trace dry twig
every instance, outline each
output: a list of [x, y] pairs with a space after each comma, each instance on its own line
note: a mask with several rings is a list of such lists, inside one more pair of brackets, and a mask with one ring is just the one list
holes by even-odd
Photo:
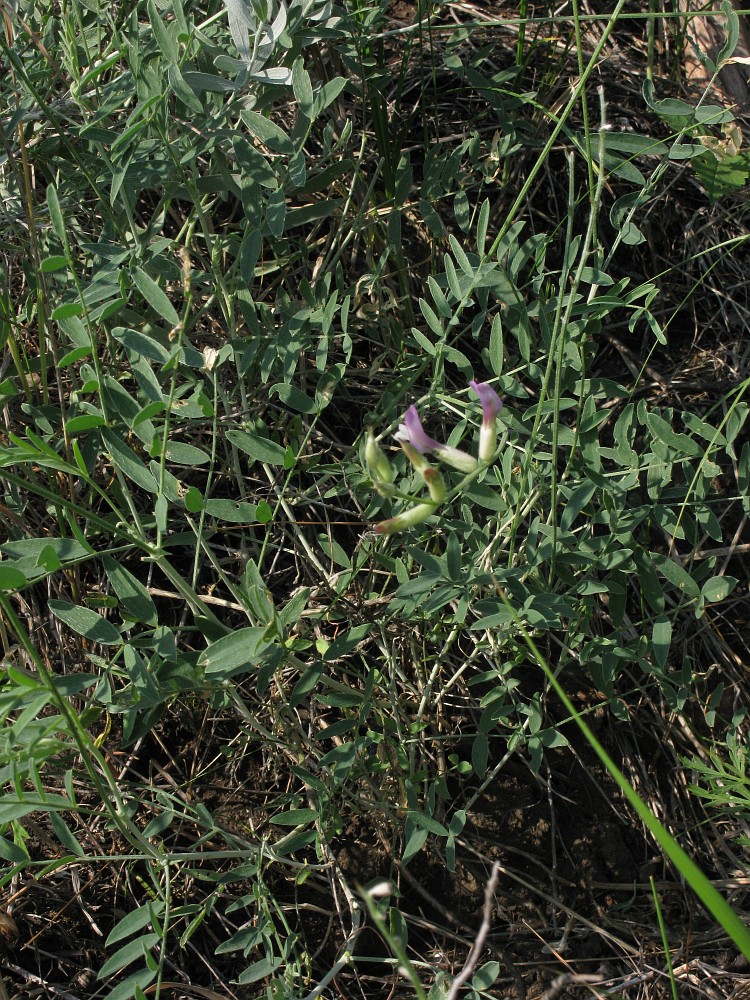
[[486, 886], [483, 909], [483, 918], [473, 947], [462, 970], [454, 980], [446, 1000], [457, 1000], [458, 994], [461, 987], [469, 978], [475, 969], [491, 926], [492, 912], [495, 892], [499, 874], [500, 863], [496, 862], [492, 866], [491, 874]]

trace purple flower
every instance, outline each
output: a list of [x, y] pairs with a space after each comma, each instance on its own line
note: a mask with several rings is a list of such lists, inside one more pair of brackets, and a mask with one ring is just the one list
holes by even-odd
[[441, 448], [440, 443], [429, 437], [424, 430], [416, 407], [412, 404], [407, 411], [404, 418], [404, 423], [400, 425], [396, 437], [400, 441], [406, 441], [421, 454]]
[[[466, 473], [473, 472], [477, 465], [476, 460], [469, 454], [459, 449], [441, 443], [430, 437], [424, 430], [416, 407], [412, 404], [407, 411], [404, 420], [395, 436], [403, 445], [408, 445], [420, 454], [430, 451], [435, 453], [438, 458], [460, 471]], [[410, 452], [405, 448], [407, 457]]]
[[479, 457], [481, 461], [490, 462], [494, 458], [497, 442], [496, 418], [503, 405], [501, 399], [492, 387], [487, 383], [478, 383], [472, 379], [469, 384], [479, 398], [483, 413], [483, 422], [480, 430], [479, 449]]
[[502, 401], [493, 388], [487, 383], [478, 383], [472, 379], [469, 384], [479, 398], [483, 409], [483, 421], [487, 424], [491, 424], [503, 407]]

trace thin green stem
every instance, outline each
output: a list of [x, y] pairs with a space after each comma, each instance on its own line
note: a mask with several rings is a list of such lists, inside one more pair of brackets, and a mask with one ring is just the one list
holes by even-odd
[[654, 906], [657, 917], [662, 944], [664, 951], [668, 974], [670, 982], [673, 1000], [679, 1000], [679, 995], [675, 978], [674, 973], [669, 942], [666, 927], [653, 876], [649, 876], [649, 881], [651, 889]]
[[732, 939], [744, 956], [750, 959], [750, 931], [705, 875], [679, 845], [644, 802], [604, 748], [573, 704], [547, 661], [501, 587], [497, 586], [497, 592], [513, 619], [532, 655], [574, 721], [631, 806], [669, 859], [694, 891], [706, 909], [711, 913]]
[[68, 701], [59, 691], [53, 675], [37, 652], [26, 630], [17, 616], [6, 593], [0, 591], [0, 604], [8, 624], [36, 670], [40, 681], [49, 693], [50, 699], [66, 723], [67, 730], [78, 749], [85, 769], [106, 811], [122, 835], [148, 857], [156, 860], [160, 855], [132, 821], [116, 781], [102, 753], [81, 726], [77, 715], [72, 709]]

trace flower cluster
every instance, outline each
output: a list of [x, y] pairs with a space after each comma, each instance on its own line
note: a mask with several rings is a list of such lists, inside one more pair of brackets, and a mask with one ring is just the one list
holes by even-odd
[[[425, 455], [431, 453], [451, 467], [465, 474], [475, 471], [481, 463], [489, 463], [494, 459], [497, 446], [497, 433], [496, 418], [502, 407], [502, 401], [490, 384], [471, 381], [470, 385], [481, 403], [483, 416], [479, 438], [478, 459], [467, 452], [444, 444], [430, 437], [424, 430], [416, 406], [410, 406], [395, 436], [412, 465], [424, 480], [430, 495], [429, 500], [375, 526], [375, 531], [380, 534], [393, 534], [420, 523], [433, 513], [446, 496], [446, 487], [441, 473], [429, 463]], [[376, 490], [383, 496], [391, 496], [395, 494], [393, 469], [370, 430], [365, 449], [366, 464]]]

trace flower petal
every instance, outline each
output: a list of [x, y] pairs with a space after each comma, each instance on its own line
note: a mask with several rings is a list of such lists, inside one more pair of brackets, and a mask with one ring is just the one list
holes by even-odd
[[502, 401], [493, 388], [487, 383], [478, 383], [472, 379], [469, 384], [479, 398], [483, 412], [483, 421], [485, 425], [490, 425], [494, 422], [503, 405]]
[[397, 436], [400, 440], [406, 439], [416, 450], [423, 454], [428, 451], [439, 447], [439, 443], [427, 435], [422, 426], [420, 418], [416, 406], [410, 406], [405, 415], [404, 424], [400, 426]]

